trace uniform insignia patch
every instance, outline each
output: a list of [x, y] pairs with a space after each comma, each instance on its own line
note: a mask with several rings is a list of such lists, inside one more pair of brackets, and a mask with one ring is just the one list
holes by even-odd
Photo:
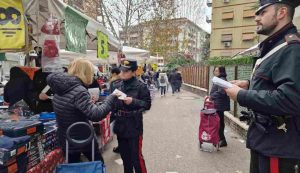
[[285, 36], [285, 39], [288, 44], [299, 43], [300, 41], [300, 39], [298, 35], [294, 34], [290, 34], [290, 35]]

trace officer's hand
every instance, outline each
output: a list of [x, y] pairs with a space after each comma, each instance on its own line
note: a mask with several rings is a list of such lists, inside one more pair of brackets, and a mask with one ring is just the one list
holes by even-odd
[[226, 89], [224, 89], [227, 94], [232, 100], [236, 101], [237, 99], [237, 95], [240, 90], [242, 90], [242, 88], [238, 87], [240, 86], [234, 85], [230, 88]]
[[49, 99], [48, 95], [47, 95], [44, 93], [40, 93], [39, 95], [39, 99], [42, 100], [48, 100]]
[[129, 105], [133, 102], [133, 98], [131, 97], [127, 97], [124, 99], [124, 103], [127, 105]]
[[248, 90], [249, 88], [249, 81], [247, 80], [234, 80], [229, 82], [240, 87], [241, 88]]

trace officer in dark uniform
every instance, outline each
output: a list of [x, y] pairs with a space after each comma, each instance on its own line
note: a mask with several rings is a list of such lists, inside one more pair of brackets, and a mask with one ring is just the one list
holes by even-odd
[[243, 80], [232, 81], [233, 87], [225, 90], [230, 97], [235, 100], [242, 106], [246, 107], [250, 110], [244, 113], [243, 119], [248, 120], [250, 124], [247, 136], [247, 147], [251, 150], [250, 173], [298, 173], [300, 165], [300, 69], [300, 37], [297, 32], [297, 28], [293, 25], [292, 21], [296, 7], [300, 5], [300, 0], [260, 0], [260, 6], [256, 13], [255, 21], [257, 22], [257, 33], [268, 36], [259, 46], [260, 50], [260, 54], [256, 61], [250, 81], [241, 81]]
[[151, 105], [151, 100], [150, 93], [146, 85], [135, 77], [135, 73], [137, 69], [137, 61], [130, 59], [125, 59], [121, 62], [121, 66], [120, 68], [121, 72], [120, 76], [122, 80], [114, 85], [115, 87], [126, 94], [128, 96], [123, 100], [119, 100], [117, 103], [115, 112], [116, 116], [114, 131], [117, 135], [120, 153], [123, 163], [124, 169], [124, 173], [133, 173], [135, 169], [135, 173], [147, 173], [146, 168], [142, 153], [143, 125], [143, 112], [150, 109]]

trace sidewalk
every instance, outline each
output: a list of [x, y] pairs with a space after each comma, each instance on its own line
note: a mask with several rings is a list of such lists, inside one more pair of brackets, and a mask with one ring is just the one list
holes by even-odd
[[[248, 173], [249, 161], [250, 158], [249, 151], [245, 146], [245, 142], [242, 138], [229, 128], [227, 126], [225, 133], [228, 143], [228, 147], [220, 149], [220, 151], [211, 153], [200, 151], [198, 139], [198, 131], [200, 118], [199, 113], [203, 103], [203, 98], [191, 93], [184, 91], [172, 97], [170, 93], [166, 97], [161, 98], [159, 94], [155, 94], [157, 95], [153, 103], [151, 110], [144, 115], [144, 135], [143, 152], [147, 168], [149, 173], [224, 173]], [[103, 155], [107, 168], [107, 173], [123, 173], [123, 168], [120, 162], [120, 156], [112, 152], [112, 148], [116, 146], [117, 141], [115, 137], [114, 140], [106, 147]]]

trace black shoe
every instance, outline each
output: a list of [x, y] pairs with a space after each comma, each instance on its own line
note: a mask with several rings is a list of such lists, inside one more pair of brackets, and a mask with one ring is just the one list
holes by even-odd
[[226, 147], [227, 145], [227, 144], [226, 140], [220, 140], [219, 145], [219, 147]]
[[118, 146], [113, 148], [113, 152], [119, 154], [120, 152], [120, 150]]

